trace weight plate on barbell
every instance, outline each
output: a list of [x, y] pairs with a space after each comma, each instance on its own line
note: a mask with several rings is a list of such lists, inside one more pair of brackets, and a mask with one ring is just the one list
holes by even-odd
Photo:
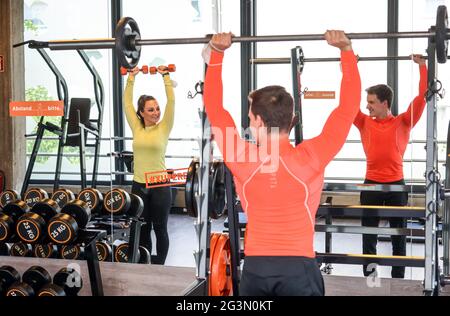
[[115, 34], [115, 49], [119, 64], [121, 66], [127, 69], [132, 69], [138, 65], [141, 53], [141, 46], [136, 44], [136, 40], [140, 40], [141, 36], [139, 28], [136, 22], [133, 18], [129, 17], [122, 17], [119, 21], [116, 27]]
[[448, 15], [446, 6], [442, 5], [437, 8], [436, 25], [436, 33], [435, 37], [436, 49], [436, 55], [438, 63], [446, 63], [447, 59], [448, 51]]

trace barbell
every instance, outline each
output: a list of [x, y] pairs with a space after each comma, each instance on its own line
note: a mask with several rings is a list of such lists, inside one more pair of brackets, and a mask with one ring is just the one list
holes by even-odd
[[[193, 38], [149, 39], [142, 39], [139, 27], [136, 21], [130, 17], [124, 17], [119, 20], [115, 30], [115, 38], [93, 39], [64, 40], [44, 41], [28, 41], [13, 45], [16, 47], [28, 44], [30, 48], [48, 48], [52, 50], [106, 49], [115, 49], [119, 64], [123, 67], [129, 69], [133, 68], [138, 64], [141, 53], [141, 46], [158, 45], [204, 44], [209, 42], [210, 37]], [[347, 33], [348, 39], [369, 39], [410, 38], [431, 38], [436, 45], [436, 54], [438, 63], [445, 63], [447, 59], [448, 39], [449, 39], [448, 18], [446, 6], [440, 5], [437, 10], [436, 25], [431, 27], [429, 31], [373, 33]], [[291, 41], [305, 41], [324, 40], [324, 34], [301, 34], [299, 35], [277, 35], [255, 36], [238, 36], [232, 38], [232, 42], [268, 42]]]

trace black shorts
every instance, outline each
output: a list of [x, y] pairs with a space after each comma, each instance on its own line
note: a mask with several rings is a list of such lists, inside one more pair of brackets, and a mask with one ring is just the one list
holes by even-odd
[[311, 258], [296, 256], [249, 256], [245, 257], [243, 270], [240, 283], [239, 295], [244, 296], [323, 296], [325, 292], [323, 278], [315, 258]]

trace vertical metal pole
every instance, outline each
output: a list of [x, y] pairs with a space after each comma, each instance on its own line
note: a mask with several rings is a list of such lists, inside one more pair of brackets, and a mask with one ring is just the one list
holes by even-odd
[[[248, 95], [252, 90], [256, 89], [256, 67], [254, 64], [250, 64], [249, 60], [256, 57], [256, 43], [244, 42], [241, 45], [241, 80], [242, 84], [241, 91], [241, 127], [246, 130], [249, 126], [248, 111], [249, 111], [248, 100]], [[241, 0], [241, 9], [240, 13], [241, 17], [241, 36], [255, 36], [256, 32], [256, 0]]]
[[[444, 208], [442, 228], [443, 250], [443, 273], [445, 277], [450, 277], [450, 232], [449, 234], [450, 226], [450, 201], [447, 197], [444, 202]], [[445, 173], [445, 181], [444, 183], [445, 189], [450, 189], [450, 123], [449, 121], [447, 138], [446, 159], [445, 168], [446, 172]]]
[[[395, 91], [393, 101], [391, 107], [391, 111], [394, 116], [398, 115], [398, 93], [396, 93], [398, 90], [398, 60], [392, 59], [387, 61], [387, 84]], [[387, 33], [398, 33], [398, 22], [399, 18], [398, 15], [399, 5], [398, 0], [388, 0], [388, 10]], [[387, 38], [387, 56], [398, 56], [398, 38]]]
[[303, 64], [301, 60], [303, 56], [303, 52], [300, 46], [291, 49], [291, 61], [292, 79], [293, 89], [294, 107], [294, 111], [297, 116], [298, 114], [299, 120], [295, 127], [294, 131], [295, 137], [295, 145], [300, 144], [303, 140], [302, 108], [301, 99], [301, 93], [302, 95], [301, 86], [301, 75], [303, 68]]
[[43, 136], [45, 129], [43, 123], [43, 117], [41, 117], [39, 124], [38, 122], [38, 127], [37, 131], [36, 138], [30, 158], [25, 175], [23, 184], [21, 190], [21, 195], [23, 198], [30, 182], [31, 177], [33, 169], [37, 156]]
[[[198, 186], [198, 193], [195, 197], [197, 201], [198, 209], [198, 213], [195, 227], [199, 242], [198, 247], [198, 251], [194, 253], [197, 267], [196, 274], [198, 278], [207, 280], [204, 294], [208, 295], [208, 286], [209, 282], [208, 278], [210, 258], [210, 242], [211, 226], [209, 216], [208, 204], [209, 196], [209, 166], [213, 158], [212, 154], [211, 137], [211, 128], [204, 106], [203, 107], [201, 113], [201, 119], [202, 125], [201, 129], [200, 152], [200, 158], [198, 172], [199, 185]], [[206, 75], [207, 66], [205, 63], [205, 73]]]
[[84, 125], [80, 124], [80, 111], [78, 111], [79, 134], [80, 140], [79, 152], [80, 160], [80, 168], [81, 184], [81, 188], [84, 189], [87, 187], [86, 180], [86, 168], [85, 149], [86, 145], [85, 147], [86, 132], [84, 128]]
[[[115, 50], [112, 50], [112, 89], [113, 93], [112, 100], [112, 105], [114, 130], [113, 131], [115, 137], [121, 137], [125, 136], [125, 130], [122, 100], [123, 96], [123, 90], [122, 77], [120, 74], [120, 69]], [[112, 8], [111, 21], [112, 33], [114, 34], [116, 26], [122, 15], [122, 0], [113, 0], [111, 4]], [[114, 151], [121, 152], [125, 149], [125, 142], [122, 138], [118, 140], [114, 140]], [[122, 174], [115, 175], [115, 180], [116, 184], [120, 185], [124, 184], [125, 176]], [[122, 163], [117, 158], [114, 163], [115, 165], [115, 170], [121, 172], [125, 171]]]
[[[437, 240], [436, 235], [437, 226], [436, 222], [437, 202], [437, 184], [436, 180], [437, 164], [437, 135], [436, 122], [437, 118], [436, 113], [436, 93], [430, 93], [427, 98], [426, 157], [426, 180], [425, 207], [426, 212], [425, 235], [425, 270], [424, 293], [428, 295], [436, 294], [436, 290], [438, 286], [437, 281], [436, 268], [438, 264], [436, 261], [436, 244]], [[436, 47], [431, 37], [429, 38], [427, 51], [428, 55], [428, 78], [429, 90], [435, 90], [436, 84], [435, 73], [436, 75]]]

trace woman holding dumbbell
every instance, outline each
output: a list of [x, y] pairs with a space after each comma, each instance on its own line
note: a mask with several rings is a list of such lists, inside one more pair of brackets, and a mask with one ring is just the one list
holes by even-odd
[[142, 198], [144, 202], [144, 209], [143, 216], [147, 224], [142, 227], [140, 239], [140, 244], [152, 252], [151, 231], [153, 227], [156, 238], [156, 256], [152, 256], [151, 264], [164, 264], [169, 248], [169, 238], [167, 228], [168, 217], [171, 206], [172, 198], [170, 187], [161, 187], [146, 189], [145, 172], [156, 172], [166, 170], [165, 161], [165, 155], [170, 133], [174, 123], [174, 108], [175, 100], [173, 87], [168, 68], [160, 65], [157, 70], [162, 76], [166, 90], [167, 102], [162, 120], [160, 121], [161, 114], [159, 104], [154, 97], [147, 95], [141, 95], [138, 100], [138, 107], [137, 112], [133, 105], [133, 92], [135, 77], [140, 71], [137, 67], [130, 72], [124, 93], [124, 108], [126, 117], [133, 134], [134, 174], [132, 192]]

